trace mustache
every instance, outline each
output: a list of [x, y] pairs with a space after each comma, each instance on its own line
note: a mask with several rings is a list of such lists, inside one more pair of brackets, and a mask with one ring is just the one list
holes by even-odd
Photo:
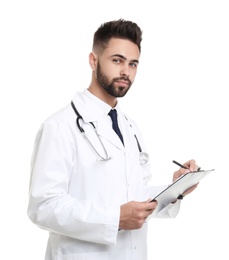
[[122, 76], [124, 77], [118, 77], [113, 79], [113, 82], [121, 80], [127, 81], [130, 85], [131, 83], [131, 82], [129, 78], [130, 77], [126, 77]]

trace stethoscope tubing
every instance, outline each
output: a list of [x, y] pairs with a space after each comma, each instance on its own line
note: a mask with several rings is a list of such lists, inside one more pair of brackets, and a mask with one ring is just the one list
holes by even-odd
[[76, 121], [77, 126], [80, 131], [84, 137], [85, 138], [92, 149], [96, 154], [99, 158], [100, 161], [106, 161], [110, 159], [110, 158], [101, 140], [97, 132], [97, 130], [95, 126], [92, 122], [89, 122], [89, 123], [92, 127], [95, 132], [102, 147], [104, 151], [105, 155], [105, 157], [101, 156], [95, 148], [91, 142], [86, 134], [84, 129], [81, 126], [79, 122], [80, 120], [84, 121], [83, 118], [78, 111], [75, 106], [73, 102], [74, 101], [71, 101], [71, 105], [73, 109], [77, 116]]
[[[89, 122], [89, 123], [95, 132], [98, 139], [104, 151], [105, 155], [105, 157], [101, 156], [95, 148], [87, 136], [84, 129], [81, 126], [79, 122], [80, 120], [84, 121], [83, 118], [78, 111], [75, 106], [73, 102], [74, 101], [71, 101], [71, 105], [74, 111], [77, 116], [76, 120], [76, 124], [78, 128], [82, 134], [89, 144], [92, 149], [96, 154], [99, 158], [100, 161], [107, 161], [112, 158], [108, 155], [108, 154], [103, 143], [100, 138], [97, 132], [97, 130], [95, 126], [92, 122]], [[143, 164], [147, 163], [149, 158], [148, 154], [143, 152], [137, 137], [135, 133], [134, 136], [136, 140], [140, 156], [140, 160], [141, 164]], [[130, 123], [130, 127], [132, 128], [132, 126]], [[126, 119], [128, 120], [127, 117]]]

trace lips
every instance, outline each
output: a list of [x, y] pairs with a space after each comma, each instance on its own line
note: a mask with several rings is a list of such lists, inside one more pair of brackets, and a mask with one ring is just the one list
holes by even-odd
[[120, 85], [118, 86], [123, 86], [124, 87], [129, 86], [130, 82], [129, 81], [121, 80], [117, 80], [116, 82]]

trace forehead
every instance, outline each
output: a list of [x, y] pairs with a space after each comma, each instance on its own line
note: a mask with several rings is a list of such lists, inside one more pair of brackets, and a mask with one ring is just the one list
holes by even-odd
[[130, 41], [125, 39], [112, 38], [109, 42], [108, 47], [104, 50], [103, 55], [108, 56], [108, 57], [113, 55], [117, 54], [121, 55], [125, 57], [129, 60], [139, 60], [140, 53], [137, 45]]

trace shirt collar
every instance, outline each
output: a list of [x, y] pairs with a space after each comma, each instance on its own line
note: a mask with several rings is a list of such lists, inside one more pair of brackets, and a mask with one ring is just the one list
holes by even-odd
[[[89, 91], [86, 88], [83, 93], [100, 109], [104, 112], [103, 113], [107, 115], [112, 108], [112, 107], [105, 102], [100, 99], [94, 95]], [[118, 101], [116, 105], [114, 108], [115, 109], [119, 108], [118, 107]]]

